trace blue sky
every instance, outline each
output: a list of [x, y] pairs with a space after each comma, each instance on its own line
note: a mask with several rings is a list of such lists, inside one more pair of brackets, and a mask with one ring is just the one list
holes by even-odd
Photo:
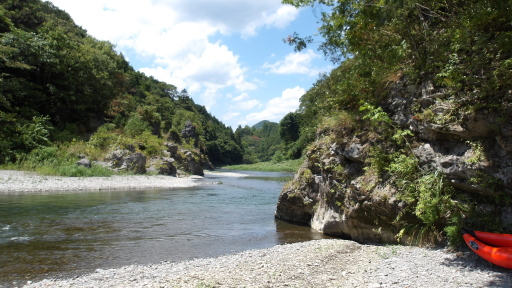
[[186, 89], [195, 102], [206, 107], [210, 113], [227, 125], [235, 128], [239, 125], [253, 125], [262, 120], [280, 121], [284, 115], [298, 108], [300, 98], [318, 78], [319, 73], [331, 71], [332, 66], [315, 47], [297, 53], [281, 40], [294, 32], [305, 36], [317, 33], [318, 20], [313, 9], [297, 9], [291, 6], [281, 4], [280, 0], [68, 0], [51, 0], [53, 4], [69, 13], [77, 24], [88, 30], [89, 35], [101, 40], [107, 40], [116, 45], [117, 51], [122, 52], [134, 68], [157, 79], [177, 86], [179, 90]]

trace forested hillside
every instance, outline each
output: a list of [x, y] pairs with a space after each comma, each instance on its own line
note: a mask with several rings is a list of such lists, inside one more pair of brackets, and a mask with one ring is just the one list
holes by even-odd
[[[122, 142], [152, 142], [160, 145], [167, 140], [193, 147], [207, 156], [215, 164], [242, 163], [243, 148], [234, 135], [233, 131], [207, 112], [205, 108], [194, 103], [187, 91], [179, 91], [171, 84], [163, 83], [134, 70], [121, 54], [117, 53], [111, 43], [93, 38], [83, 29], [75, 24], [68, 14], [48, 2], [37, 0], [1, 0], [0, 11], [0, 164], [20, 162], [32, 151], [49, 147], [58, 147], [62, 150], [73, 150], [70, 145], [87, 147], [98, 158], [99, 150], [105, 151]], [[186, 122], [191, 122], [194, 132], [193, 138], [181, 139]], [[99, 128], [101, 133], [92, 134]], [[147, 145], [139, 145], [143, 150]]]
[[281, 147], [281, 140], [279, 134], [279, 124], [274, 122], [266, 121], [262, 121], [251, 127], [247, 126], [243, 127], [239, 126], [235, 131], [235, 136], [240, 139], [244, 146], [244, 164], [250, 164], [265, 161], [270, 161], [273, 156]]
[[290, 160], [299, 159], [302, 155], [303, 151], [306, 147], [313, 139], [311, 133], [301, 133], [300, 126], [306, 127], [306, 123], [302, 123], [302, 114], [291, 112], [284, 116], [280, 123], [271, 122], [266, 120], [259, 122], [251, 127], [247, 126], [243, 127], [239, 126], [235, 131], [235, 135], [244, 146], [244, 163], [249, 164], [260, 162], [267, 162], [272, 160], [274, 162], [280, 162], [284, 160]]
[[293, 34], [284, 40], [300, 51], [315, 41], [322, 41], [320, 48], [338, 67], [328, 74], [322, 76], [302, 98], [298, 115], [301, 120], [300, 136], [315, 140], [308, 148], [305, 161], [296, 178], [283, 189], [275, 217], [309, 224], [324, 233], [362, 241], [418, 243], [422, 244], [443, 243], [448, 240], [453, 244], [460, 240], [459, 227], [466, 226], [488, 231], [512, 231], [512, 105], [512, 0], [367, 0], [361, 1], [283, 0], [298, 7], [312, 6], [320, 19], [319, 34], [323, 37]]

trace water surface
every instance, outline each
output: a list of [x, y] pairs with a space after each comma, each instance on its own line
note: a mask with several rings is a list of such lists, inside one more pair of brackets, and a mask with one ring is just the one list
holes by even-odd
[[290, 179], [291, 174], [270, 172], [244, 172], [250, 177], [230, 177], [220, 174], [209, 174], [203, 181], [210, 183], [218, 181], [222, 184], [208, 184], [194, 188], [161, 190], [82, 192], [60, 192], [48, 194], [0, 195], [0, 285], [8, 286], [50, 277], [67, 277], [91, 272], [98, 268], [112, 268], [133, 264], [146, 264], [167, 261], [179, 261], [230, 254], [245, 250], [266, 248], [281, 244], [325, 238], [322, 234], [313, 231], [308, 227], [294, 225], [274, 219], [274, 213], [278, 196], [285, 180]]

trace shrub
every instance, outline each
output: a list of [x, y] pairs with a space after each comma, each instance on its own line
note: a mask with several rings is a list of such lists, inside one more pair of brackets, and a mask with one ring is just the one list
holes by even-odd
[[156, 156], [160, 155], [165, 148], [163, 144], [164, 140], [154, 135], [149, 131], [144, 131], [142, 134], [137, 137], [136, 136], [136, 141], [143, 144], [144, 148], [143, 151], [145, 155], [149, 157]]
[[[388, 170], [399, 192], [397, 198], [404, 201], [408, 204], [406, 209], [400, 213], [395, 222], [402, 228], [397, 236], [399, 239], [406, 234], [412, 236], [412, 240], [420, 244], [433, 244], [437, 243], [443, 239], [443, 232], [445, 232], [448, 239], [449, 244], [453, 246], [460, 242], [460, 235], [457, 231], [461, 229], [462, 223], [463, 215], [469, 210], [467, 206], [458, 201], [454, 201], [455, 191], [451, 186], [446, 183], [445, 176], [439, 171], [425, 171], [420, 169], [418, 165], [418, 161], [413, 155], [398, 155], [389, 166]], [[406, 222], [402, 221], [406, 214], [411, 214], [416, 217], [416, 221], [410, 219]]]
[[37, 148], [41, 148], [50, 145], [51, 143], [49, 139], [50, 135], [50, 130], [53, 129], [51, 125], [48, 121], [50, 117], [33, 117], [31, 122], [26, 124], [21, 127], [21, 134], [22, 141], [26, 151], [30, 151]]
[[106, 123], [98, 128], [98, 129], [91, 137], [88, 143], [94, 148], [105, 149], [114, 143], [115, 143], [118, 137], [118, 134], [113, 131], [115, 127], [115, 124], [110, 123]]
[[272, 158], [272, 163], [277, 164], [275, 163], [280, 163], [284, 161], [284, 157], [283, 154], [279, 151], [275, 152], [275, 153]]
[[130, 117], [125, 126], [124, 129], [125, 134], [129, 136], [129, 137], [133, 137], [140, 136], [143, 132], [147, 131], [151, 132], [151, 128], [149, 124], [148, 123], [137, 116], [134, 116]]

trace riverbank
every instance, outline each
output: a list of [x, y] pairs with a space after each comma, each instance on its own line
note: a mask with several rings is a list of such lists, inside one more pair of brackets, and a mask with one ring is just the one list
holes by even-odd
[[29, 172], [8, 170], [0, 170], [0, 194], [11, 194], [60, 191], [89, 191], [112, 190], [156, 189], [181, 188], [193, 187], [199, 185], [198, 180], [204, 177], [192, 176], [180, 178], [168, 176], [156, 175], [116, 175], [108, 177], [76, 177], [42, 176], [33, 172]]
[[[181, 262], [165, 262], [148, 265], [135, 265], [112, 269], [98, 269], [94, 273], [68, 278], [54, 278], [35, 283], [19, 282], [12, 287], [61, 287], [375, 287], [512, 287], [512, 271], [492, 265], [470, 251], [453, 253], [446, 250], [401, 246], [362, 245], [355, 242], [342, 240], [318, 240], [299, 243], [275, 246], [269, 249], [251, 250], [232, 255]], [[0, 171], [0, 193], [40, 193], [58, 191], [83, 191], [129, 189], [188, 187], [205, 183], [201, 177], [177, 178], [165, 176], [130, 175], [124, 176], [76, 178], [42, 176], [32, 173], [17, 171]], [[220, 172], [223, 176], [242, 177], [248, 175], [237, 173], [228, 173]], [[219, 172], [207, 172], [214, 175]]]
[[277, 246], [268, 249], [247, 251], [233, 255], [175, 263], [164, 263], [142, 266], [128, 266], [117, 269], [99, 270], [91, 274], [68, 279], [50, 279], [35, 283], [28, 283], [25, 287], [29, 288], [44, 287], [374, 287], [512, 287], [512, 274], [509, 270], [492, 265], [470, 252], [451, 253], [445, 250], [431, 249], [403, 246], [384, 246], [362, 245], [352, 241], [325, 239]]

